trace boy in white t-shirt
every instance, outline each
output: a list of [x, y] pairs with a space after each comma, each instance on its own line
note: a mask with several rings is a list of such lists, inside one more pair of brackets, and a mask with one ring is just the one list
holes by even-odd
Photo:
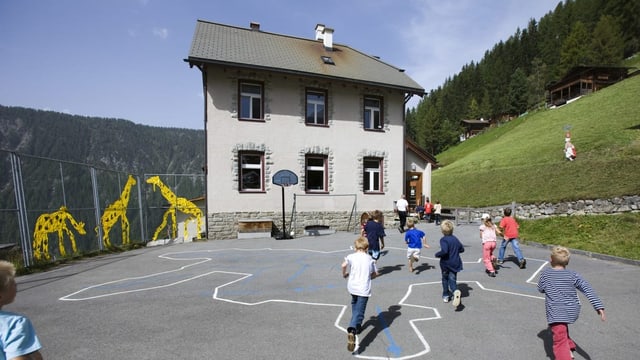
[[355, 350], [356, 338], [356, 334], [360, 332], [368, 300], [371, 295], [371, 280], [379, 274], [374, 260], [368, 253], [368, 240], [363, 237], [359, 237], [354, 244], [355, 252], [346, 256], [342, 265], [342, 274], [344, 278], [348, 278], [347, 288], [351, 296], [352, 317], [347, 329], [348, 337], [348, 351], [352, 352]]

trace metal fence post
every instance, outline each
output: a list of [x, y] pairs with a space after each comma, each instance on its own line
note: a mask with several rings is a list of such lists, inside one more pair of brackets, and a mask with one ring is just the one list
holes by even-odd
[[143, 208], [141, 185], [140, 176], [136, 176], [137, 184], [138, 199], [139, 207], [140, 221], [141, 235], [141, 239], [146, 245], [147, 241], [147, 240], [145, 232], [145, 219], [143, 213], [144, 213]]
[[92, 186], [93, 193], [94, 209], [96, 221], [96, 225], [98, 240], [97, 238], [98, 246], [98, 250], [104, 250], [104, 246], [102, 241], [103, 235], [103, 230], [101, 224], [101, 218], [99, 197], [97, 180], [96, 169], [91, 166], [90, 171]]
[[18, 220], [24, 266], [29, 267], [32, 262], [32, 250], [29, 231], [28, 230], [28, 222], [22, 177], [22, 174], [19, 156], [12, 152], [10, 154], [14, 187], [14, 193], [18, 215]]

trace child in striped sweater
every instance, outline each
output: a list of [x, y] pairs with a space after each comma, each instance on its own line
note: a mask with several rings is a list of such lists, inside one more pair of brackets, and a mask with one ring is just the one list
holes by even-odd
[[602, 321], [606, 321], [604, 306], [591, 286], [581, 275], [574, 271], [565, 269], [569, 262], [570, 253], [566, 247], [554, 246], [551, 252], [551, 267], [542, 271], [538, 284], [538, 290], [545, 294], [545, 305], [547, 321], [551, 330], [553, 338], [553, 351], [556, 360], [570, 360], [577, 346], [569, 336], [568, 324], [573, 324], [578, 318], [580, 311], [580, 303], [576, 289], [583, 293], [599, 315]]

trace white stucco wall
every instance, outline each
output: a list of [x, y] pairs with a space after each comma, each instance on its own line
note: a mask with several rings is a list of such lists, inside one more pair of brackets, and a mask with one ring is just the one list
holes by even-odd
[[[293, 194], [304, 194], [304, 153], [320, 151], [328, 154], [330, 159], [329, 179], [329, 194], [357, 194], [357, 211], [377, 209], [392, 210], [393, 202], [403, 193], [404, 153], [402, 119], [404, 111], [404, 93], [398, 91], [364, 87], [353, 83], [320, 81], [296, 76], [243, 71], [209, 67], [207, 71], [207, 169], [207, 209], [209, 214], [216, 213], [247, 211], [282, 211], [282, 188], [271, 183], [272, 175], [279, 170], [289, 169], [299, 176], [299, 184], [285, 189], [285, 200], [286, 212], [290, 211], [293, 203]], [[239, 193], [237, 179], [237, 163], [234, 159], [234, 148], [264, 150], [266, 163], [265, 193]], [[238, 80], [256, 80], [264, 83], [265, 122], [238, 121], [237, 116], [237, 102]], [[328, 127], [307, 126], [304, 122], [305, 91], [307, 87], [328, 89]], [[364, 194], [362, 190], [362, 157], [374, 154], [385, 154], [384, 169], [384, 194]], [[384, 132], [364, 131], [362, 121], [363, 95], [378, 95], [384, 97]], [[303, 211], [307, 206], [314, 207], [316, 211], [330, 211], [347, 206], [349, 211], [353, 200], [339, 197], [320, 196], [315, 198], [298, 196], [297, 211]]]

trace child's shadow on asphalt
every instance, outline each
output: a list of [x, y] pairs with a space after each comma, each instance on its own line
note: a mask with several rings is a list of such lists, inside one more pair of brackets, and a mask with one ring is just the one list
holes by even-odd
[[390, 327], [394, 320], [402, 314], [400, 313], [401, 305], [391, 305], [387, 311], [380, 312], [377, 316], [370, 317], [362, 326], [361, 334], [368, 327], [373, 327], [366, 335], [365, 337], [360, 340], [358, 353], [360, 353], [366, 349], [375, 339], [379, 333]]
[[380, 275], [384, 275], [392, 272], [393, 271], [401, 270], [401, 269], [403, 265], [395, 265], [393, 266], [385, 266], [378, 269], [378, 274]]
[[[554, 359], [553, 350], [553, 339], [552, 334], [549, 328], [547, 328], [540, 331], [537, 335], [543, 342], [544, 347], [547, 358]], [[592, 360], [590, 356], [586, 351], [576, 344], [576, 352], [583, 358], [587, 360]]]
[[424, 271], [431, 269], [435, 269], [435, 266], [431, 265], [426, 262], [424, 262], [419, 265], [415, 267], [414, 266], [415, 274], [419, 274]]

